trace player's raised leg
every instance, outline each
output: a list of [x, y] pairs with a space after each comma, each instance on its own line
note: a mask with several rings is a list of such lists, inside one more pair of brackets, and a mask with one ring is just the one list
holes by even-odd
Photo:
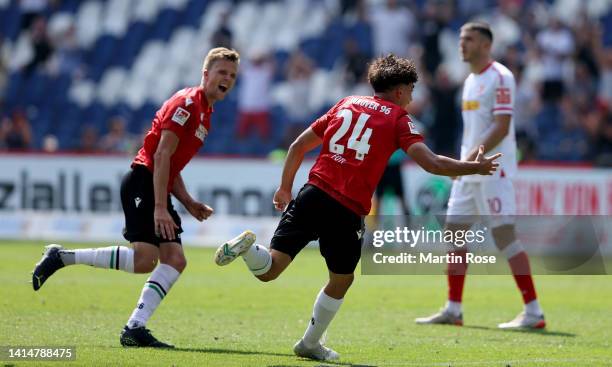
[[260, 280], [266, 282], [276, 279], [287, 267], [297, 255], [309, 242], [317, 239], [314, 222], [311, 218], [320, 211], [316, 204], [322, 194], [320, 190], [310, 185], [305, 185], [299, 193], [294, 201], [289, 204], [283, 214], [271, 241], [270, 250], [264, 246], [254, 243], [256, 239], [254, 234], [250, 231], [246, 231], [223, 244], [217, 249], [214, 260], [219, 266], [227, 265], [240, 255], [250, 271]]
[[247, 230], [221, 245], [216, 251], [214, 260], [217, 265], [222, 266], [228, 265], [230, 263], [250, 249], [256, 240], [256, 236], [251, 230]]
[[254, 233], [248, 230], [225, 243], [218, 248], [215, 255], [215, 261], [218, 265], [223, 266], [228, 264], [238, 257], [242, 258], [249, 271], [260, 280], [266, 282], [276, 279], [287, 267], [292, 262], [292, 257], [286, 253], [273, 249], [270, 250], [264, 246], [259, 244], [253, 244], [256, 238]]
[[[157, 340], [146, 327], [148, 321], [177, 280], [186, 266], [186, 259], [181, 245], [177, 243], [161, 243], [159, 248], [160, 258], [160, 263], [155, 268], [145, 283], [135, 309], [121, 333], [120, 342], [123, 346], [130, 347], [147, 347], [172, 348], [172, 345]], [[140, 246], [156, 247], [144, 243]]]
[[543, 312], [538, 302], [535, 288], [532, 276], [528, 257], [520, 241], [516, 238], [515, 231], [515, 226], [512, 224], [505, 224], [492, 229], [492, 233], [495, 240], [496, 245], [506, 257], [508, 261], [516, 283], [522, 296], [524, 304], [524, 309], [516, 318], [509, 322], [499, 324], [498, 327], [504, 329], [527, 328], [538, 329], [545, 328], [546, 324]]

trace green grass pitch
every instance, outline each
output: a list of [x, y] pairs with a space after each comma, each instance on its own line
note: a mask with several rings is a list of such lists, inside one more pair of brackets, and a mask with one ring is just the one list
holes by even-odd
[[[521, 309], [520, 297], [510, 276], [467, 276], [464, 302], [465, 327], [414, 325], [413, 318], [435, 312], [445, 301], [446, 281], [444, 276], [358, 276], [328, 334], [328, 345], [341, 353], [341, 362], [336, 364], [309, 361], [293, 356], [292, 346], [302, 335], [309, 319], [314, 299], [326, 279], [325, 263], [316, 250], [305, 250], [278, 280], [264, 284], [253, 278], [240, 261], [221, 269], [212, 262], [213, 249], [186, 247], [188, 267], [148, 324], [158, 338], [176, 344], [177, 350], [125, 349], [119, 345], [119, 333], [134, 307], [146, 276], [80, 266], [62, 269], [47, 282], [39, 292], [34, 292], [28, 282], [34, 263], [39, 260], [43, 245], [39, 243], [0, 243], [2, 258], [0, 262], [0, 346], [77, 346], [77, 359], [73, 362], [47, 362], [51, 366], [309, 366], [336, 365], [375, 366], [612, 366], [612, 276], [536, 276], [540, 301], [546, 312], [549, 330], [542, 332], [499, 331], [495, 326], [514, 317]], [[37, 366], [43, 362], [0, 361], [0, 365]]]

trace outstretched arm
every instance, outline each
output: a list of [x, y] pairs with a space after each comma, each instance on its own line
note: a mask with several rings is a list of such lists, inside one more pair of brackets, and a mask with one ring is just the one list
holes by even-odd
[[484, 147], [480, 145], [478, 154], [474, 161], [461, 161], [433, 153], [424, 143], [419, 142], [411, 145], [406, 152], [416, 163], [428, 172], [438, 175], [449, 176], [457, 176], [474, 174], [489, 175], [496, 171], [499, 165], [495, 160], [501, 156], [501, 152], [489, 157], [483, 157]]
[[284, 210], [292, 198], [291, 192], [295, 175], [301, 164], [305, 154], [315, 148], [322, 143], [322, 139], [309, 127], [290, 145], [283, 169], [281, 183], [274, 196], [273, 203], [277, 210]]

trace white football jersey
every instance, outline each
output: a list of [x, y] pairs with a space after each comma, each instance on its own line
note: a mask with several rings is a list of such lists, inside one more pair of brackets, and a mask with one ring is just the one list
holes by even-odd
[[[494, 123], [494, 115], [506, 114], [513, 115], [515, 95], [515, 80], [511, 71], [498, 62], [492, 62], [479, 74], [470, 73], [464, 84], [462, 100], [463, 134], [461, 148], [461, 159], [465, 160], [470, 151], [482, 142], [485, 133]], [[467, 181], [480, 181], [503, 177], [513, 177], [517, 170], [516, 143], [515, 136], [514, 121], [512, 117], [508, 134], [500, 144], [484, 155], [490, 155], [500, 152], [504, 155], [498, 159], [500, 166], [497, 172], [491, 176], [476, 175], [464, 176], [463, 179]]]

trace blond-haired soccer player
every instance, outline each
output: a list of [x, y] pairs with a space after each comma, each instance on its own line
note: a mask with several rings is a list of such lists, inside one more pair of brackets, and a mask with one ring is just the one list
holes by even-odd
[[64, 266], [82, 264], [101, 268], [121, 270], [131, 273], [151, 273], [143, 288], [135, 309], [121, 333], [120, 342], [123, 346], [168, 348], [173, 346], [156, 339], [145, 326], [147, 322], [187, 265], [179, 236], [182, 231], [180, 218], [171, 201], [171, 194], [180, 201], [193, 217], [200, 221], [207, 219], [213, 212], [212, 208], [193, 199], [187, 191], [180, 172], [197, 153], [204, 143], [211, 128], [210, 123], [213, 104], [226, 96], [235, 84], [239, 62], [239, 55], [236, 51], [225, 48], [213, 48], [207, 55], [203, 64], [201, 85], [180, 90], [164, 103], [154, 116], [151, 128], [144, 139], [143, 145], [132, 162], [130, 171], [124, 176], [121, 187], [121, 198], [125, 219], [124, 237], [132, 246], [114, 246], [99, 248], [66, 250], [60, 245], [48, 245], [42, 259], [35, 267], [32, 279], [34, 290], [38, 290], [53, 273]]
[[[512, 180], [517, 170], [515, 133], [513, 123], [513, 115], [515, 95], [515, 79], [510, 70], [491, 58], [493, 35], [489, 25], [481, 22], [469, 22], [461, 28], [459, 48], [464, 62], [469, 64], [471, 72], [464, 84], [462, 100], [462, 113], [464, 125], [460, 157], [464, 160], [474, 159], [480, 146], [484, 146], [485, 152], [503, 154], [500, 160], [500, 168], [493, 176], [466, 176], [454, 180], [448, 205], [447, 220], [447, 230], [466, 230], [472, 226], [475, 215], [487, 216], [495, 243], [507, 259], [524, 302], [524, 310], [510, 322], [499, 324], [499, 328], [545, 328], [545, 322], [543, 312], [538, 302], [527, 255], [516, 236], [513, 216], [516, 210], [515, 198]], [[455, 254], [463, 257], [464, 263], [448, 264], [448, 301], [441, 311], [429, 317], [415, 319], [418, 324], [449, 324], [462, 325], [462, 295], [467, 266], [465, 259], [467, 251], [456, 249]]]

